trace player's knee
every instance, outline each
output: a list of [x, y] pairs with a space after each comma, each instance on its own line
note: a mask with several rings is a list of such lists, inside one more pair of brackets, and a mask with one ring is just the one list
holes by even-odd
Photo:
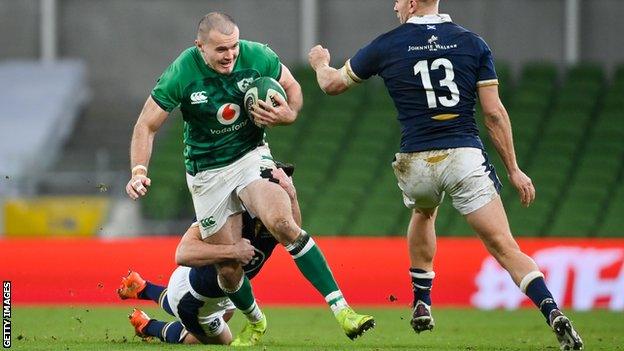
[[242, 277], [243, 273], [241, 266], [236, 262], [227, 263], [219, 264], [217, 267], [219, 278], [219, 283], [224, 285], [225, 288], [230, 288], [238, 285]]
[[296, 225], [292, 219], [282, 216], [276, 216], [270, 219], [265, 224], [269, 230], [281, 243], [290, 242], [295, 239], [299, 231]]
[[515, 241], [511, 240], [488, 240], [486, 243], [488, 250], [499, 262], [520, 252], [519, 247]]

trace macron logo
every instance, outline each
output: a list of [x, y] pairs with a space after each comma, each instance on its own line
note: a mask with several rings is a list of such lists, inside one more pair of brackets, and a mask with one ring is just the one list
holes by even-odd
[[205, 91], [198, 91], [200, 92], [195, 92], [190, 95], [191, 104], [195, 104], [206, 103], [208, 99]]

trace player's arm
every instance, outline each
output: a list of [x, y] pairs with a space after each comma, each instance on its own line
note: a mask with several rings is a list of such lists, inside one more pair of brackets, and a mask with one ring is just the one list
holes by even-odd
[[513, 142], [511, 124], [509, 116], [505, 108], [500, 99], [498, 91], [498, 85], [483, 86], [478, 88], [479, 97], [483, 110], [486, 126], [491, 139], [506, 168], [511, 184], [516, 188], [519, 193], [521, 202], [524, 206], [528, 206], [535, 200], [535, 189], [530, 178], [520, 169], [517, 163]]
[[328, 95], [338, 95], [344, 92], [354, 85], [358, 83], [351, 71], [348, 62], [342, 68], [338, 69], [334, 68], [329, 65], [330, 61], [330, 52], [319, 44], [311, 49], [309, 56], [309, 63], [316, 73], [317, 81], [321, 89]]
[[147, 187], [151, 184], [151, 180], [147, 176], [147, 169], [151, 155], [154, 137], [166, 119], [169, 113], [161, 108], [150, 95], [145, 103], [137, 121], [134, 127], [131, 143], [130, 154], [132, 173], [131, 178], [126, 187], [126, 190], [129, 197], [135, 200], [143, 196], [147, 193]]
[[285, 92], [288, 99], [288, 105], [291, 110], [295, 112], [294, 118], [293, 118], [291, 124], [295, 120], [299, 112], [303, 106], [303, 96], [301, 87], [298, 81], [294, 77], [289, 69], [285, 65], [281, 64], [281, 75], [279, 81], [280, 85], [284, 88]]
[[258, 101], [260, 108], [252, 111], [255, 121], [263, 125], [269, 126], [286, 125], [294, 123], [297, 117], [299, 112], [303, 106], [303, 96], [301, 87], [288, 68], [281, 63], [281, 75], [279, 81], [280, 85], [284, 88], [288, 101], [287, 103], [279, 94], [275, 96], [277, 106], [272, 106], [261, 100]]
[[200, 230], [198, 225], [192, 225], [183, 236], [176, 249], [175, 258], [177, 264], [182, 266], [197, 267], [214, 264], [229, 260], [235, 260], [244, 265], [248, 263], [253, 257], [255, 253], [254, 248], [247, 239], [242, 239], [235, 244], [231, 245], [222, 245], [206, 243], [201, 238]]

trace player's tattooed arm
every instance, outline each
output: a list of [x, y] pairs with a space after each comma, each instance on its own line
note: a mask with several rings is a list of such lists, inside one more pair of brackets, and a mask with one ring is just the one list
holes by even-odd
[[318, 84], [321, 89], [328, 95], [337, 95], [342, 93], [348, 89], [351, 85], [349, 79], [345, 80], [345, 71], [346, 67], [344, 67], [339, 70], [329, 66], [330, 60], [330, 54], [328, 50], [320, 45], [317, 45], [310, 50], [309, 57], [309, 62], [312, 68], [315, 70]]
[[176, 249], [175, 257], [177, 265], [192, 267], [199, 267], [231, 260], [235, 260], [244, 265], [248, 263], [255, 255], [255, 251], [249, 240], [243, 239], [232, 245], [222, 245], [206, 243], [201, 238], [199, 226], [195, 225], [189, 228], [182, 238]]
[[131, 165], [131, 178], [126, 187], [126, 191], [129, 197], [135, 200], [147, 194], [147, 187], [151, 185], [151, 181], [147, 176], [147, 168], [151, 155], [154, 137], [168, 116], [168, 112], [162, 109], [150, 96], [145, 103], [137, 121], [134, 127], [131, 143], [130, 153]]
[[517, 189], [522, 204], [527, 207], [535, 200], [535, 189], [530, 178], [520, 169], [517, 163], [513, 143], [511, 124], [509, 116], [505, 108], [500, 99], [497, 85], [478, 87], [479, 98], [483, 109], [484, 121], [491, 139], [506, 168], [510, 182]]

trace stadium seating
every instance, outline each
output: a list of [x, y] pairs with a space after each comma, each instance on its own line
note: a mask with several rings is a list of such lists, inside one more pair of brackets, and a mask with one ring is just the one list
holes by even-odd
[[[499, 64], [500, 90], [511, 117], [519, 165], [532, 177], [537, 189], [537, 201], [528, 209], [522, 208], [515, 190], [509, 185], [503, 165], [487, 136], [482, 115], [477, 108], [477, 119], [490, 160], [494, 163], [504, 187], [501, 194], [514, 232], [518, 235], [539, 236], [582, 236], [593, 235], [624, 236], [624, 217], [624, 120], [620, 117], [624, 106], [624, 64], [608, 79], [600, 66], [584, 64], [564, 70], [552, 64], [539, 62], [527, 65], [520, 70], [517, 79], [512, 78], [511, 69]], [[294, 126], [267, 129], [267, 138], [275, 158], [296, 164], [295, 180], [306, 230], [317, 235], [404, 235], [411, 213], [404, 206], [391, 166], [393, 155], [398, 149], [400, 137], [399, 126], [395, 119], [396, 111], [381, 81], [374, 79], [340, 96], [328, 97], [319, 90], [313, 71], [303, 68], [292, 71], [303, 87], [306, 104]], [[181, 169], [181, 123], [171, 127], [165, 139], [158, 142], [152, 169], [152, 176], [176, 185], [150, 194], [155, 201], [143, 202], [146, 212], [151, 218], [188, 216], [192, 209]], [[439, 235], [473, 235], [473, 231], [453, 208], [447, 199], [439, 209], [437, 229]]]

